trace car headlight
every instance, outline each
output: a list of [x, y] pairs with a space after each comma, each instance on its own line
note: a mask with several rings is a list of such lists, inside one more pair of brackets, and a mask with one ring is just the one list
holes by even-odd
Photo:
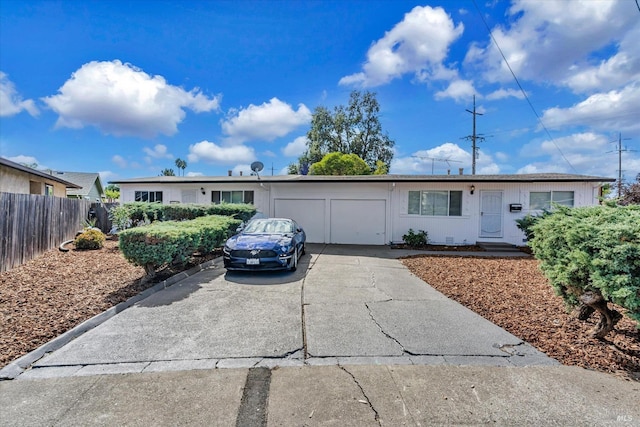
[[292, 250], [290, 245], [284, 245], [280, 247], [281, 254], [282, 253], [284, 255], [288, 254]]
[[223, 253], [226, 255], [230, 255], [231, 249], [232, 248], [229, 248], [226, 244], [223, 248]]

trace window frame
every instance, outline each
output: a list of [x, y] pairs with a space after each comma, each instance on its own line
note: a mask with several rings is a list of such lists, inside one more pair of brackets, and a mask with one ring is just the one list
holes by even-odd
[[[163, 203], [163, 191], [139, 190], [134, 190], [134, 201], [138, 202], [155, 203]], [[143, 194], [146, 193], [146, 200], [143, 200]]]
[[[255, 190], [211, 190], [211, 203], [214, 204], [228, 203], [233, 204], [254, 204], [255, 196]], [[227, 193], [227, 199], [229, 200], [225, 200], [225, 193]]]
[[[462, 217], [462, 190], [409, 190], [407, 201], [407, 215], [417, 216], [438, 217]], [[443, 212], [442, 197], [446, 192], [446, 211]], [[415, 192], [419, 194], [419, 198], [417, 201]]]
[[[575, 207], [575, 191], [571, 190], [551, 190], [547, 191], [529, 191], [529, 209], [542, 211], [547, 210], [551, 210], [554, 204], [569, 207]], [[538, 196], [543, 194], [548, 195], [547, 202], [545, 201], [543, 206], [540, 202], [534, 203], [536, 204], [532, 203], [532, 195]], [[558, 201], [558, 199], [562, 193], [567, 194], [565, 195], [571, 194], [571, 198], [563, 198]], [[570, 200], [571, 204], [565, 203]]]

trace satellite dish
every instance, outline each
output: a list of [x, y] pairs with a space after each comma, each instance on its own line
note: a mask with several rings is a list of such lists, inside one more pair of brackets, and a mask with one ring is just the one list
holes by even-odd
[[257, 162], [253, 162], [250, 167], [253, 172], [258, 173], [263, 170], [264, 166], [262, 162], [256, 161]]

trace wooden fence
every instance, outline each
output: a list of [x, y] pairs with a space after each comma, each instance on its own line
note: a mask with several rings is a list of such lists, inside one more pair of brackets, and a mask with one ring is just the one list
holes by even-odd
[[82, 229], [92, 203], [87, 200], [71, 199], [47, 196], [6, 193], [0, 193], [0, 271], [6, 271], [29, 260], [45, 251], [56, 247], [64, 241], [74, 238], [76, 232]]

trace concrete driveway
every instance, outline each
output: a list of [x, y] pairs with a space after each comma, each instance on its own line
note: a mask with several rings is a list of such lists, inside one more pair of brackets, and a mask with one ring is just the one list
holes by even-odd
[[384, 247], [308, 245], [307, 255], [303, 257], [296, 272], [258, 273], [228, 272], [218, 263], [144, 299], [39, 360], [17, 379], [91, 375], [95, 374], [185, 370], [194, 369], [353, 364], [434, 365], [490, 365], [499, 366], [548, 365], [556, 363], [517, 338], [436, 291], [408, 271], [397, 258], [406, 253]]

